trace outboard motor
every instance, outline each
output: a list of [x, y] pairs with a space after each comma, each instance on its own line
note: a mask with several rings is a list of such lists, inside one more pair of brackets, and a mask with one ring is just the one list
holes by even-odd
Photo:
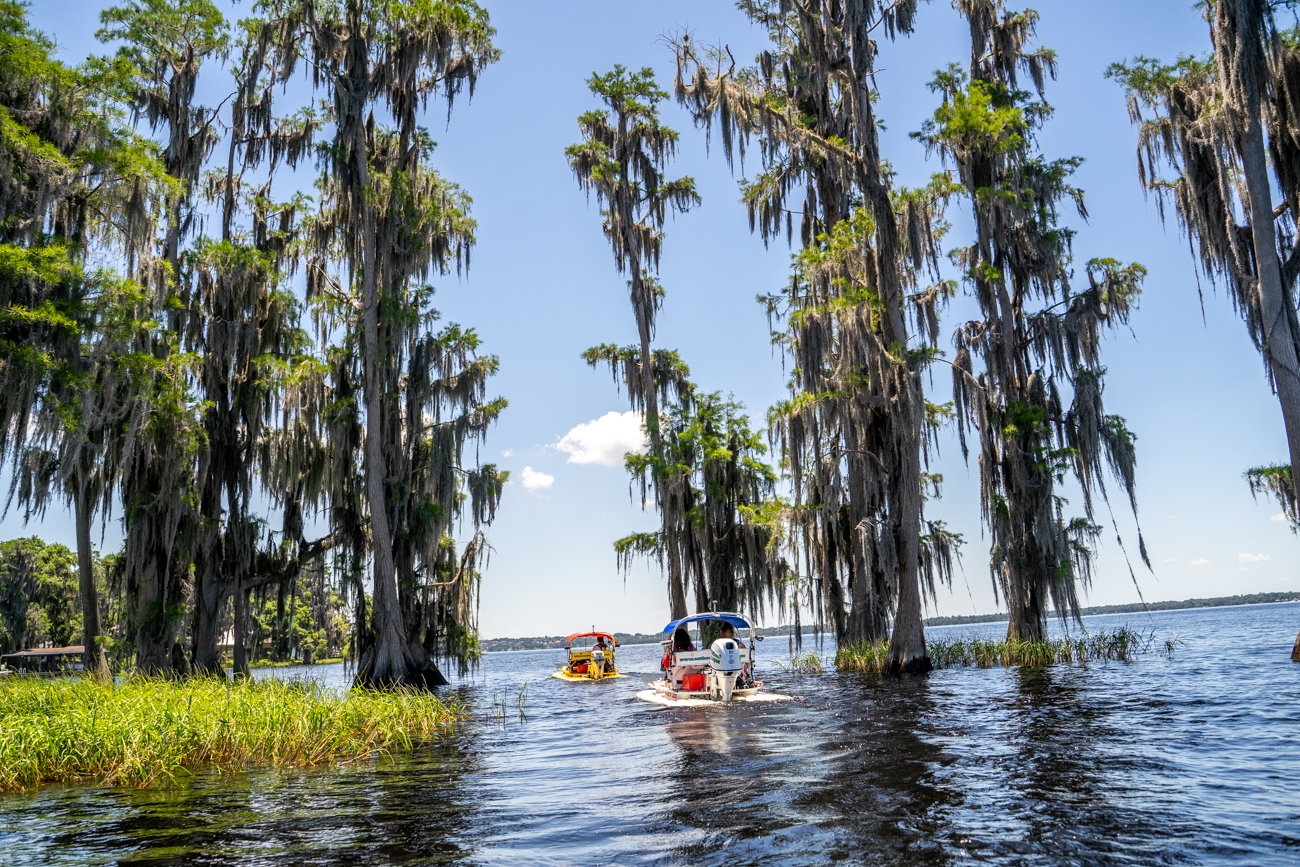
[[593, 679], [601, 679], [604, 675], [605, 661], [605, 652], [598, 648], [592, 649], [591, 660], [589, 666], [589, 671]]
[[720, 638], [711, 643], [711, 665], [715, 679], [715, 693], [724, 701], [729, 701], [737, 680], [743, 671], [740, 647], [734, 639]]

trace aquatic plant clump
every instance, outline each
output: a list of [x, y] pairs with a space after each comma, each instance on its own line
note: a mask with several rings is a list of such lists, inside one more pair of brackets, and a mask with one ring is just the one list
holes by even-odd
[[456, 703], [445, 702], [425, 691], [402, 689], [375, 691], [355, 689], [342, 695], [309, 682], [227, 682], [212, 677], [180, 682], [135, 677], [118, 685], [90, 680], [48, 680], [9, 678], [0, 683], [0, 792], [30, 789], [46, 783], [94, 781], [104, 785], [140, 786], [168, 782], [207, 766], [230, 772], [250, 766], [293, 767], [371, 759], [414, 749], [421, 744], [448, 735], [468, 713]]
[[[1083, 664], [1090, 661], [1105, 660], [1127, 661], [1139, 654], [1149, 652], [1155, 645], [1155, 637], [1124, 627], [1082, 636], [1036, 641], [1017, 639], [985, 639], [973, 638], [932, 640], [928, 644], [928, 651], [934, 668], [965, 666], [988, 667], [1041, 666], [1057, 663]], [[836, 656], [836, 668], [842, 672], [881, 673], [888, 650], [887, 643], [879, 642], [840, 649]], [[1171, 655], [1175, 644], [1182, 642], [1164, 642], [1162, 655]]]
[[[815, 652], [810, 651], [802, 654], [792, 654], [787, 662], [783, 663], [779, 661], [775, 663], [777, 668], [789, 673], [797, 675], [810, 675], [821, 674], [824, 670], [821, 657]], [[884, 648], [886, 653], [888, 645], [883, 643], [878, 646]]]

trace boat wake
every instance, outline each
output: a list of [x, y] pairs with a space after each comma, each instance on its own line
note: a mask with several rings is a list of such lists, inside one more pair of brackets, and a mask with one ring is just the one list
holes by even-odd
[[653, 689], [646, 689], [637, 693], [636, 698], [649, 703], [666, 707], [687, 708], [714, 706], [723, 706], [727, 704], [744, 702], [753, 703], [782, 701], [791, 700], [791, 696], [760, 692], [750, 696], [735, 696], [728, 702], [704, 699], [671, 699]]

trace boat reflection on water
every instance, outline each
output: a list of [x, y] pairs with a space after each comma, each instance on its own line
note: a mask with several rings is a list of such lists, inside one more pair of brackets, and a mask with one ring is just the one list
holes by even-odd
[[724, 707], [717, 706], [674, 712], [675, 718], [664, 726], [674, 746], [678, 748], [679, 762], [685, 767], [697, 767], [715, 762], [743, 761], [761, 749], [762, 744], [757, 727], [771, 719], [760, 706], [737, 704]]
[[675, 768], [665, 782], [666, 817], [676, 826], [670, 863], [713, 863], [724, 850], [733, 864], [778, 855], [772, 844], [775, 835], [796, 825], [811, 829], [806, 817], [790, 817], [783, 797], [784, 771], [793, 754], [781, 751], [782, 729], [794, 720], [784, 711], [795, 703], [759, 705], [741, 704], [664, 712], [664, 716], [673, 715], [664, 726], [675, 753]]

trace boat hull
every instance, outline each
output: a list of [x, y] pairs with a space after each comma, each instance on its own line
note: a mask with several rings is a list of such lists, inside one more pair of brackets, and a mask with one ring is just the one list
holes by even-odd
[[607, 680], [626, 679], [627, 675], [621, 674], [616, 671], [609, 673], [597, 678], [584, 674], [574, 674], [563, 669], [552, 673], [552, 677], [559, 680], [570, 682], [594, 682]]
[[[643, 677], [643, 682], [651, 688], [638, 693], [637, 698], [654, 703], [681, 706], [699, 706], [729, 703], [710, 691], [688, 691], [672, 689], [663, 678], [652, 681]], [[758, 682], [755, 686], [732, 690], [730, 701], [748, 702], [784, 700], [789, 697], [762, 692], [762, 682]]]
[[775, 702], [791, 700], [790, 696], [761, 691], [757, 688], [733, 691], [731, 700], [725, 702], [719, 699], [710, 698], [707, 693], [687, 693], [665, 689], [650, 688], [638, 692], [636, 698], [645, 702], [665, 707], [685, 708], [708, 707], [716, 707], [740, 703], [756, 703]]

